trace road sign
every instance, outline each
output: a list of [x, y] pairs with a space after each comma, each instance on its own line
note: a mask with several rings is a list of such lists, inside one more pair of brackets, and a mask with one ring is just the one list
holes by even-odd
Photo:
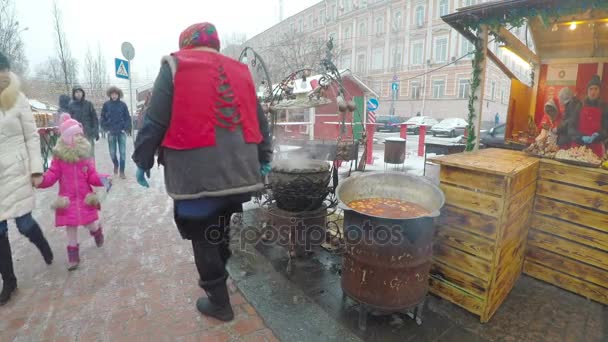
[[378, 109], [379, 105], [379, 103], [377, 99], [375, 98], [370, 98], [367, 103], [367, 107], [368, 111], [375, 111]]
[[130, 79], [130, 68], [129, 61], [116, 58], [115, 59], [115, 73], [117, 78], [128, 79]]
[[399, 84], [397, 82], [393, 82], [392, 85], [392, 89], [393, 91], [397, 91], [399, 88]]
[[121, 51], [125, 59], [129, 60], [127, 61], [133, 60], [135, 55], [135, 51], [133, 45], [129, 42], [124, 42], [121, 46]]

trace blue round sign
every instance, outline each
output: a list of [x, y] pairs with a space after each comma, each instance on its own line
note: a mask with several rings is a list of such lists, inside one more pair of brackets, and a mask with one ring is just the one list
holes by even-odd
[[379, 105], [379, 103], [377, 99], [375, 98], [370, 98], [367, 103], [367, 107], [368, 111], [375, 111], [378, 109]]

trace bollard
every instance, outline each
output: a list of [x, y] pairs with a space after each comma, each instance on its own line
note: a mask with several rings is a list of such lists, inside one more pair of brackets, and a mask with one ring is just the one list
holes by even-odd
[[372, 165], [373, 163], [373, 142], [375, 130], [375, 124], [371, 123], [367, 123], [366, 125], [367, 137], [367, 153], [366, 164], [368, 165]]
[[424, 156], [425, 142], [426, 130], [426, 126], [422, 125], [419, 128], [419, 139], [418, 152], [418, 156], [420, 157]]
[[407, 138], [407, 124], [403, 123], [400, 126], [400, 138], [405, 139]]

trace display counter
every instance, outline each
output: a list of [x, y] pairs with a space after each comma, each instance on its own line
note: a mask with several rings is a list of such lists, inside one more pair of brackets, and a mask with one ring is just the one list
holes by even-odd
[[487, 322], [505, 299], [518, 278], [523, 266], [529, 219], [533, 207], [539, 163], [538, 159], [517, 151], [497, 149], [485, 149], [474, 152], [455, 154], [431, 159], [440, 165], [440, 185], [445, 194], [446, 204], [438, 221], [437, 235], [434, 244], [434, 261], [431, 277], [431, 292], [460, 306], [480, 317], [481, 322]]
[[524, 268], [526, 274], [604, 304], [608, 304], [608, 171], [600, 169], [588, 168], [569, 165], [554, 161], [542, 159], [540, 165], [535, 204], [531, 222]]

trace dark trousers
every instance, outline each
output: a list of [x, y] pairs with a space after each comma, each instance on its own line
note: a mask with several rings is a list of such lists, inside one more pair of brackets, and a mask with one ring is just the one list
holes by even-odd
[[175, 219], [178, 228], [183, 238], [191, 240], [194, 254], [195, 263], [199, 274], [200, 280], [204, 283], [219, 283], [226, 279], [228, 275], [226, 268], [226, 264], [231, 255], [230, 246], [230, 217], [234, 213], [233, 208], [228, 208], [217, 215], [205, 218], [178, 217], [176, 212]]

